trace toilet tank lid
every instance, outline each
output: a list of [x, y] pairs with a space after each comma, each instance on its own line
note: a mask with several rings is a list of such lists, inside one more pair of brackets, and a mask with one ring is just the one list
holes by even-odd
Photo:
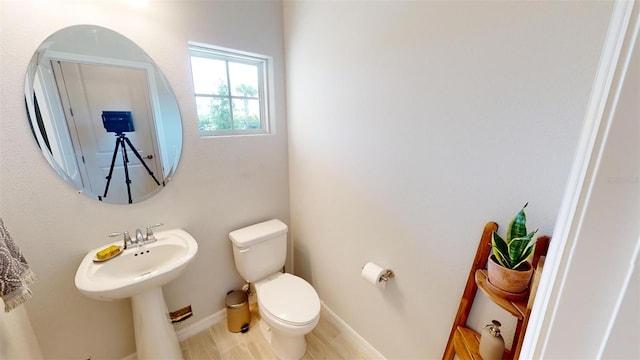
[[277, 219], [271, 219], [273, 220], [266, 221], [236, 230], [229, 233], [229, 239], [237, 246], [243, 248], [250, 246], [266, 239], [286, 233], [288, 229], [286, 224]]

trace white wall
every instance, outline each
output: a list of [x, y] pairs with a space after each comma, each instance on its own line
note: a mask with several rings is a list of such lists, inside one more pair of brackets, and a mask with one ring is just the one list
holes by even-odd
[[[0, 116], [0, 214], [39, 278], [32, 287], [35, 296], [26, 306], [45, 358], [105, 359], [121, 358], [135, 351], [130, 308], [128, 301], [100, 302], [86, 298], [75, 289], [73, 280], [77, 266], [87, 251], [109, 241], [106, 234], [120, 230], [133, 230], [158, 222], [166, 223], [164, 228], [184, 228], [199, 241], [199, 254], [182, 278], [164, 289], [170, 310], [192, 303], [194, 316], [179, 327], [186, 326], [224, 308], [224, 294], [242, 283], [235, 270], [227, 233], [239, 227], [274, 217], [289, 223], [288, 177], [281, 3], [269, 1], [251, 2], [151, 1], [148, 8], [133, 8], [121, 1], [81, 2], [57, 0], [37, 1], [1, 1], [0, 81], [1, 105]], [[22, 93], [25, 72], [32, 53], [47, 36], [61, 28], [77, 24], [94, 24], [110, 28], [126, 36], [143, 48], [158, 64], [176, 93], [183, 121], [184, 141], [181, 163], [173, 180], [159, 194], [144, 202], [131, 205], [115, 205], [100, 203], [77, 193], [56, 175], [39, 152], [28, 126]], [[272, 136], [208, 139], [199, 139], [187, 54], [188, 39], [273, 56], [275, 65], [276, 113], [276, 134]]]
[[[529, 225], [551, 234], [580, 129], [612, 6], [609, 2], [284, 2], [289, 132], [290, 193], [296, 272], [311, 281], [327, 305], [388, 358], [436, 358], [441, 357], [484, 222], [494, 219], [504, 226], [527, 200]], [[392, 268], [397, 275], [382, 293], [359, 278], [360, 267], [369, 259]], [[488, 308], [485, 316], [477, 316], [476, 328], [496, 317]]]

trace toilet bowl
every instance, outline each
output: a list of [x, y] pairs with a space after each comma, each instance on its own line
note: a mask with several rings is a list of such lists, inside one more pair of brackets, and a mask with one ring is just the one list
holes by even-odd
[[261, 316], [260, 328], [268, 341], [274, 354], [282, 360], [296, 360], [302, 358], [306, 350], [306, 342], [304, 336], [313, 330], [318, 323], [320, 314], [320, 302], [317, 292], [307, 281], [294, 275], [280, 272], [286, 260], [287, 226], [279, 220], [274, 219], [233, 231], [228, 235], [233, 245], [233, 251], [236, 268], [245, 281], [254, 284]]
[[303, 356], [306, 350], [306, 343], [304, 336], [313, 330], [319, 321], [320, 313], [320, 300], [314, 288], [303, 279], [288, 273], [283, 273], [272, 276], [255, 284], [258, 305], [262, 323], [260, 327], [267, 340], [271, 345], [272, 350], [277, 357], [284, 360], [299, 359]]

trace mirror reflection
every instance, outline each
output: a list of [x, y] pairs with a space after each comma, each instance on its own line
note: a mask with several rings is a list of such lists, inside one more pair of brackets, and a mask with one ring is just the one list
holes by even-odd
[[182, 145], [182, 127], [177, 101], [165, 78], [152, 60], [141, 48], [125, 37], [109, 29], [91, 25], [79, 25], [63, 29], [48, 37], [35, 52], [28, 67], [25, 83], [25, 102], [31, 128], [40, 150], [49, 163], [63, 179], [86, 195], [100, 201], [122, 204], [138, 202], [148, 198], [162, 189], [173, 175], [178, 164]]

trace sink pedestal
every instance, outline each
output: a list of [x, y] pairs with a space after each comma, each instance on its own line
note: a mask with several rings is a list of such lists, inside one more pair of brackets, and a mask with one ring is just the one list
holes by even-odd
[[175, 332], [170, 320], [167, 306], [162, 291], [162, 287], [156, 287], [149, 290], [131, 297], [137, 353], [137, 359], [141, 360], [148, 359], [183, 359], [181, 349]]

